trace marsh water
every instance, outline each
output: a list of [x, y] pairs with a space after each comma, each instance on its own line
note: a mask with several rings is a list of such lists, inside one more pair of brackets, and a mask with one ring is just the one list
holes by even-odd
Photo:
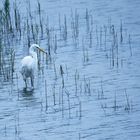
[[[9, 81], [4, 81], [1, 77], [0, 90], [0, 140], [55, 140], [102, 140], [106, 139], [115, 140], [133, 139], [136, 140], [140, 139], [140, 15], [139, 11], [140, 4], [140, 0], [64, 0], [40, 0], [42, 22], [44, 29], [43, 34], [38, 37], [38, 44], [48, 52], [48, 42], [46, 29], [49, 25], [51, 40], [51, 57], [47, 58], [40, 53], [40, 67], [36, 74], [34, 90], [24, 89], [25, 85], [20, 72], [20, 62], [23, 57], [28, 54], [26, 32], [22, 35], [19, 41], [17, 33], [17, 41], [13, 41], [11, 46], [15, 51], [15, 63], [14, 67], [13, 80]], [[21, 23], [23, 27], [27, 20], [28, 0], [17, 1], [17, 6], [21, 13]], [[39, 20], [37, 12], [37, 1], [30, 0], [30, 7], [34, 22], [38, 23]], [[117, 34], [114, 35], [117, 39], [117, 49], [113, 47], [113, 33], [114, 29]], [[10, 0], [12, 10], [14, 0]], [[32, 39], [31, 43], [34, 43]]]

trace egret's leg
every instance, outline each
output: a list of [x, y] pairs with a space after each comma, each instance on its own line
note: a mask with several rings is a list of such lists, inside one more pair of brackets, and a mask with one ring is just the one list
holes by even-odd
[[31, 85], [34, 89], [34, 79], [35, 78], [31, 77]]
[[24, 82], [25, 82], [25, 86], [27, 89], [27, 81], [25, 77]]

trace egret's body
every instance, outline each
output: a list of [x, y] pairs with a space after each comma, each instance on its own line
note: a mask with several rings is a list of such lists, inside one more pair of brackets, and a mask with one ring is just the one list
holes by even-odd
[[34, 85], [34, 76], [36, 69], [37, 71], [38, 62], [36, 50], [39, 49], [44, 52], [37, 44], [33, 44], [29, 49], [29, 56], [26, 56], [22, 59], [21, 64], [21, 73], [23, 77], [24, 83], [25, 81], [26, 89], [27, 87], [27, 79], [30, 78], [31, 80], [31, 85], [33, 89]]

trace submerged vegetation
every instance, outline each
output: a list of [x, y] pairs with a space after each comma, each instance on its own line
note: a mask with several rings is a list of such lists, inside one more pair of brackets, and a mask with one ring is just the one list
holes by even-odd
[[[111, 72], [115, 71], [119, 72], [133, 55], [133, 46], [132, 41], [133, 37], [126, 29], [123, 20], [120, 20], [120, 25], [116, 25], [112, 23], [112, 19], [109, 17], [107, 23], [97, 24], [92, 13], [89, 9], [85, 9], [84, 14], [85, 15], [78, 13], [78, 9], [71, 10], [70, 16], [66, 14], [62, 15], [58, 14], [57, 25], [51, 24], [50, 20], [51, 16], [44, 14], [41, 8], [41, 4], [39, 0], [37, 2], [37, 11], [32, 11], [31, 3], [28, 0], [27, 9], [27, 13], [22, 13], [18, 7], [16, 1], [11, 4], [9, 0], [5, 0], [2, 9], [0, 9], [0, 75], [1, 83], [8, 82], [8, 84], [15, 87], [17, 93], [18, 99], [22, 98], [20, 94], [19, 83], [20, 78], [19, 69], [17, 57], [22, 58], [22, 56], [19, 57], [18, 51], [21, 50], [19, 47], [25, 48], [26, 45], [28, 49], [32, 43], [36, 43], [44, 47], [48, 53], [47, 57], [38, 52], [39, 66], [38, 78], [40, 76], [43, 83], [39, 92], [41, 93], [40, 102], [41, 113], [45, 111], [46, 115], [61, 112], [61, 117], [70, 119], [77, 118], [80, 120], [86, 115], [85, 106], [84, 108], [85, 102], [89, 102], [96, 101], [105, 116], [109, 116], [109, 114], [115, 114], [125, 111], [131, 113], [133, 104], [132, 106], [131, 96], [128, 95], [127, 88], [108, 91], [106, 82], [102, 75], [97, 75], [89, 74], [93, 71], [84, 70], [92, 64], [95, 68], [98, 61], [101, 61], [107, 70]], [[70, 56], [72, 62], [77, 60], [79, 61], [69, 68], [69, 62], [65, 61], [65, 62], [58, 60], [63, 55], [68, 52], [69, 56], [69, 49], [71, 46], [74, 50], [72, 53], [76, 54], [78, 58], [72, 55]], [[15, 134], [16, 136], [20, 134], [19, 118], [16, 115], [15, 120]], [[119, 102], [117, 92], [122, 92], [122, 97], [124, 97], [124, 102]], [[51, 69], [51, 82], [49, 81], [47, 73], [48, 69]], [[79, 139], [85, 138], [81, 133], [77, 133]], [[111, 101], [111, 105], [108, 101], [108, 95], [112, 94]], [[4, 127], [5, 131], [5, 135], [7, 135], [7, 123]], [[80, 69], [77, 63], [81, 63]], [[131, 55], [126, 57], [125, 53]], [[98, 55], [102, 56], [99, 59]], [[111, 92], [115, 90], [115, 93]]]

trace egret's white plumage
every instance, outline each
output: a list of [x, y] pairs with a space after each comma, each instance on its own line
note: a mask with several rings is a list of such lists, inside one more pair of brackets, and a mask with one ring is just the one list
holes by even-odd
[[37, 69], [38, 63], [37, 55], [36, 50], [38, 49], [46, 53], [46, 52], [41, 49], [37, 44], [32, 44], [30, 48], [29, 49], [29, 56], [25, 56], [21, 61], [21, 73], [23, 77], [24, 83], [25, 81], [26, 89], [27, 87], [27, 78], [30, 78], [31, 80], [31, 85], [33, 89], [34, 85], [34, 74]]

